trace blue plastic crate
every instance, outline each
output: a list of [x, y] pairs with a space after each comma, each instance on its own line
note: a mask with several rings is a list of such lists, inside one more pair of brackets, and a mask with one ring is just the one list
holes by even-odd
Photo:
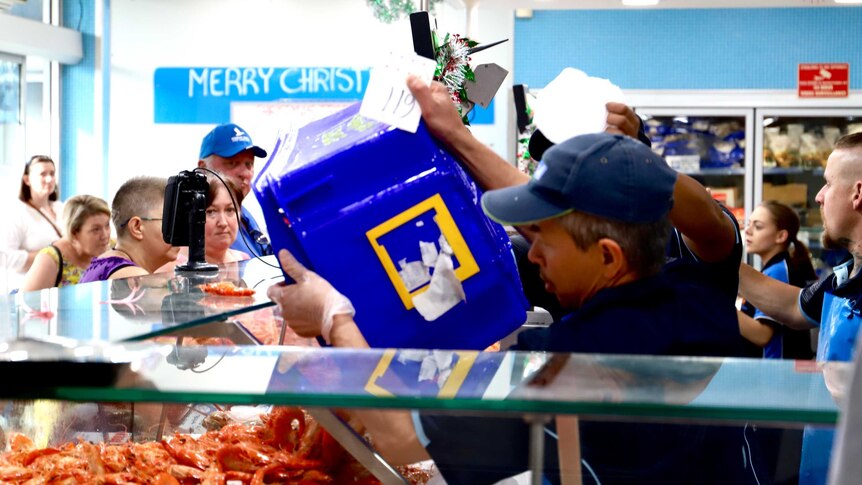
[[[452, 157], [421, 126], [415, 135], [360, 117], [358, 104], [282, 137], [253, 185], [262, 208], [274, 249], [287, 248], [308, 267], [324, 277], [351, 300], [357, 310], [355, 320], [372, 347], [460, 349], [482, 349], [511, 333], [525, 321], [527, 304], [521, 288], [508, 237], [500, 226], [485, 217], [478, 203], [480, 194], [475, 184]], [[413, 298], [429, 289], [423, 283], [421, 241], [432, 256], [448, 243], [451, 248], [454, 272], [467, 298], [430, 322], [416, 310]]]

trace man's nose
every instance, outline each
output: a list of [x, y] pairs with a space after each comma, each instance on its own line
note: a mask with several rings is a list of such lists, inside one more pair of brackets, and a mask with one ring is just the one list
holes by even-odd
[[242, 171], [241, 174], [243, 178], [246, 178], [250, 180], [254, 175], [254, 167], [252, 166], [245, 166]]
[[541, 256], [539, 255], [540, 251], [537, 244], [533, 243], [530, 248], [527, 255], [528, 256], [528, 260], [535, 264], [540, 264], [539, 257]]

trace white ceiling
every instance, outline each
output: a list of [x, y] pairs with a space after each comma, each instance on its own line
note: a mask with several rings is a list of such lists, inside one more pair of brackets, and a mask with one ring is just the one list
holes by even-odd
[[[852, 6], [835, 4], [833, 0], [727, 0], [723, 1], [711, 0], [660, 0], [660, 5], [648, 7], [637, 7], [650, 9], [661, 8], [756, 8], [779, 7], [809, 7]], [[622, 5], [620, 0], [467, 0], [459, 0], [465, 3], [477, 2], [484, 7], [492, 6], [506, 8], [557, 9], [633, 9]]]

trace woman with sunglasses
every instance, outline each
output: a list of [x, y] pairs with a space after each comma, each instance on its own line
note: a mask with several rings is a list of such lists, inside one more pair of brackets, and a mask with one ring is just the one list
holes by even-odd
[[20, 184], [19, 202], [12, 205], [0, 229], [0, 244], [6, 253], [7, 289], [11, 290], [19, 287], [39, 251], [62, 237], [63, 217], [63, 204], [59, 199], [56, 176], [56, 165], [50, 157], [38, 155], [33, 157], [26, 163]]

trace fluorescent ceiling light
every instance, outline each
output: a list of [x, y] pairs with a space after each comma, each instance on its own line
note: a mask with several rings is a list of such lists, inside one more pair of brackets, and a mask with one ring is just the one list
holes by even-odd
[[651, 6], [659, 4], [659, 0], [622, 0], [622, 4], [626, 6]]

